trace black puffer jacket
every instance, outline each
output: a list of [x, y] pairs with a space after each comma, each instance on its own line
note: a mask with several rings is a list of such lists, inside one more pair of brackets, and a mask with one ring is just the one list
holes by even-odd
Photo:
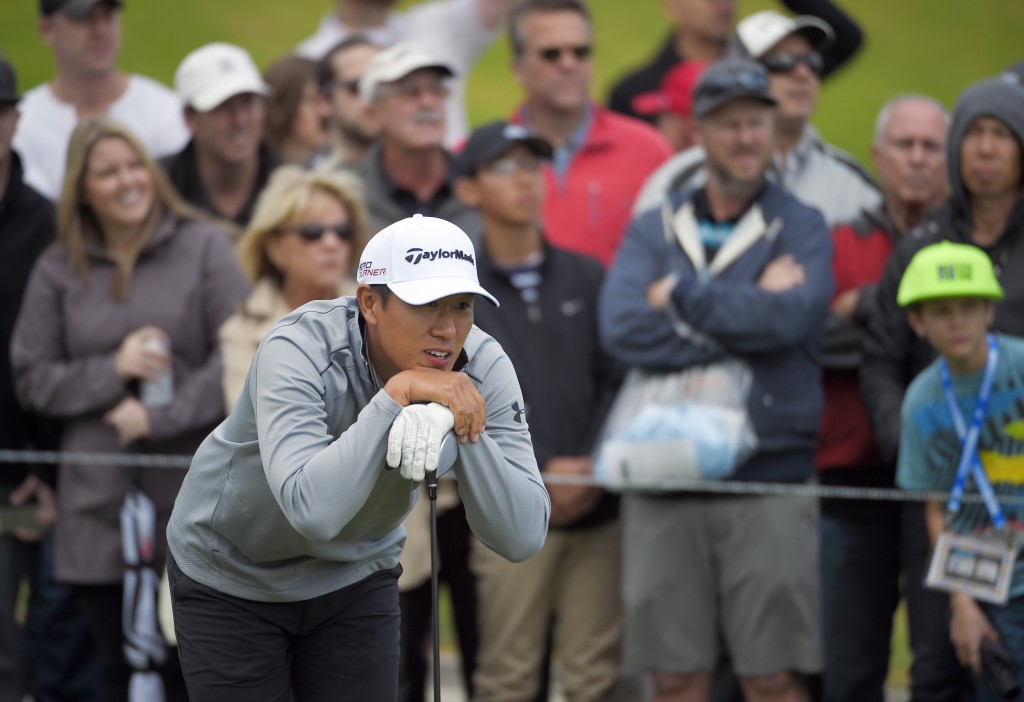
[[[971, 123], [978, 117], [991, 116], [1003, 122], [1013, 131], [1024, 154], [1024, 88], [1001, 79], [988, 79], [968, 88], [961, 94], [954, 111], [948, 143], [948, 161], [951, 195], [947, 202], [899, 242], [886, 266], [869, 319], [864, 349], [865, 356], [861, 371], [861, 393], [884, 458], [895, 461], [899, 440], [900, 410], [905, 390], [914, 376], [935, 358], [935, 352], [927, 341], [916, 337], [908, 324], [905, 311], [896, 304], [898, 286], [903, 273], [913, 255], [923, 247], [944, 240], [970, 243], [971, 213], [969, 197], [960, 172], [960, 145]], [[993, 330], [1007, 334], [1024, 337], [1024, 197], [1022, 193], [1007, 219], [1003, 233], [994, 246], [982, 247], [992, 259], [1006, 297], [997, 304]]]

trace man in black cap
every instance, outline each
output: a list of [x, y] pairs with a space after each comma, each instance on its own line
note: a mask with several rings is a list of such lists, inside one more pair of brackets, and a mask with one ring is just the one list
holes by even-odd
[[[597, 330], [597, 301], [604, 270], [596, 260], [548, 244], [539, 224], [545, 187], [542, 166], [553, 155], [550, 144], [520, 125], [499, 121], [477, 128], [456, 160], [456, 195], [481, 212], [484, 239], [478, 249], [478, 275], [502, 306], [489, 311], [477, 306], [475, 324], [498, 340], [516, 365], [538, 465], [545, 474], [590, 475], [595, 439], [620, 382], [619, 366], [600, 348]], [[481, 648], [474, 680], [475, 700], [535, 699], [550, 621], [556, 620], [555, 641], [562, 664], [561, 684], [570, 700], [610, 700], [618, 683], [621, 614], [619, 583], [620, 539], [616, 499], [599, 488], [564, 485], [548, 485], [552, 506], [549, 534], [541, 551], [524, 563], [507, 563], [476, 542], [472, 559], [478, 585]]]
[[[41, 568], [40, 558], [52, 550], [52, 539], [42, 537], [57, 514], [52, 490], [39, 472], [24, 465], [0, 465], [0, 509], [37, 506], [35, 517], [11, 533], [0, 528], [0, 700], [21, 700], [28, 688], [29, 678], [36, 678], [32, 692], [37, 700], [61, 699], [92, 700], [94, 678], [91, 640], [69, 589], [52, 582], [52, 568]], [[12, 66], [0, 56], [0, 448], [16, 450], [53, 448], [53, 427], [21, 409], [15, 395], [10, 367], [10, 340], [28, 278], [37, 257], [54, 239], [55, 222], [52, 204], [23, 181], [22, 160], [10, 145], [19, 120], [17, 80]], [[17, 624], [15, 613], [20, 587], [27, 580], [31, 593], [25, 630]]]
[[182, 148], [188, 139], [179, 101], [168, 88], [145, 76], [124, 74], [117, 66], [121, 45], [120, 11], [123, 7], [123, 0], [40, 0], [39, 28], [43, 41], [53, 50], [56, 71], [52, 81], [35, 87], [24, 95], [20, 107], [22, 115], [14, 144], [24, 161], [26, 182], [52, 201], [59, 197], [63, 180], [66, 152], [71, 133], [79, 119], [92, 115], [107, 114], [131, 127], [153, 157], [159, 158]]
[[[822, 406], [819, 358], [832, 287], [830, 235], [822, 216], [765, 178], [773, 150], [773, 99], [764, 67], [746, 60], [725, 59], [706, 69], [695, 89], [693, 110], [707, 155], [707, 182], [701, 188], [671, 193], [664, 204], [632, 221], [602, 290], [600, 302], [601, 336], [608, 353], [630, 366], [660, 370], [700, 369], [728, 357], [743, 362], [752, 375], [745, 406], [760, 444], [752, 457], [736, 465], [728, 479], [797, 484], [813, 476], [815, 440]], [[655, 701], [709, 700], [712, 674], [723, 641], [748, 702], [803, 702], [809, 698], [799, 675], [820, 672], [822, 667], [816, 501], [808, 497], [716, 496], [670, 493], [653, 496], [636, 493], [622, 497], [623, 546], [624, 666], [628, 674], [655, 671]], [[721, 367], [715, 381], [726, 379], [727, 370]]]

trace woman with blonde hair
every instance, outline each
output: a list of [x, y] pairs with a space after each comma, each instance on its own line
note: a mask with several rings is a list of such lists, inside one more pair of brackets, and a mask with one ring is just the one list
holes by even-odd
[[[81, 120], [70, 138], [65, 178], [58, 206], [58, 241], [39, 258], [33, 269], [13, 336], [11, 353], [17, 391], [27, 409], [64, 420], [63, 452], [191, 454], [224, 413], [220, 398], [221, 363], [216, 332], [250, 290], [224, 229], [184, 204], [132, 131], [106, 116]], [[185, 469], [148, 466], [141, 458], [137, 463], [64, 461], [59, 467], [58, 514], [55, 537], [56, 580], [73, 585], [81, 597], [100, 660], [99, 700], [126, 700], [134, 670], [169, 664], [164, 672], [175, 670], [175, 655], [162, 651], [145, 603], [152, 594], [144, 571], [161, 572], [166, 554], [165, 528]], [[168, 700], [185, 696], [178, 672], [176, 677], [165, 676]], [[120, 625], [124, 605], [126, 638]]]
[[259, 198], [249, 228], [237, 244], [243, 268], [254, 284], [253, 291], [240, 310], [226, 322], [219, 334], [224, 363], [224, 390], [227, 409], [231, 410], [243, 389], [247, 372], [258, 347], [266, 334], [280, 318], [309, 301], [355, 294], [356, 289], [354, 269], [367, 239], [367, 221], [360, 182], [354, 175], [336, 171], [307, 171], [295, 166], [283, 166], [275, 171]]

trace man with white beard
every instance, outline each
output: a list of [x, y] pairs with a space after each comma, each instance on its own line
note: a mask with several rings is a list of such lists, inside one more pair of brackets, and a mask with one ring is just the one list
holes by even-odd
[[367, 67], [359, 84], [360, 96], [368, 106], [368, 116], [378, 131], [378, 136], [359, 172], [365, 183], [365, 196], [370, 216], [371, 232], [375, 233], [396, 221], [417, 214], [445, 219], [454, 223], [475, 239], [480, 231], [479, 217], [475, 211], [460, 202], [453, 192], [454, 177], [450, 155], [444, 147], [447, 118], [445, 100], [451, 90], [447, 81], [455, 73], [448, 65], [422, 46], [411, 43], [400, 43], [376, 55]]

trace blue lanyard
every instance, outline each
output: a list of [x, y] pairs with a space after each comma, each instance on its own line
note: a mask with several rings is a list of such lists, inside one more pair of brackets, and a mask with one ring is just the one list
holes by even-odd
[[998, 363], [998, 349], [992, 335], [987, 335], [988, 355], [975, 406], [972, 416], [970, 427], [966, 427], [955, 398], [947, 362], [943, 359], [940, 363], [940, 373], [946, 401], [962, 445], [955, 481], [951, 491], [947, 508], [950, 514], [955, 514], [959, 511], [966, 486], [968, 474], [973, 475], [977, 487], [984, 501], [996, 529], [1001, 530], [1006, 528], [1006, 519], [997, 498], [977, 455], [977, 447]]

